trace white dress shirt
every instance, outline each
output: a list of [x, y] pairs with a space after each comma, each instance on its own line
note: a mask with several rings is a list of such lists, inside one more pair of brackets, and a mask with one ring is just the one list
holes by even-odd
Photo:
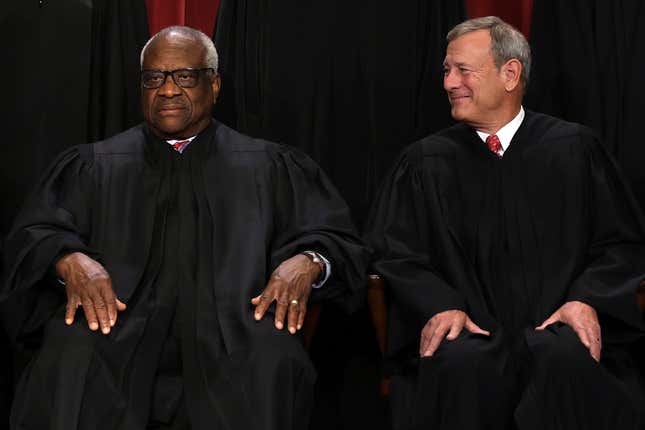
[[[496, 134], [500, 141], [502, 148], [498, 155], [502, 156], [508, 148], [512, 139], [519, 128], [525, 116], [525, 111], [521, 105], [519, 112], [513, 119], [498, 130]], [[477, 133], [484, 143], [486, 140], [490, 134], [479, 131]]]

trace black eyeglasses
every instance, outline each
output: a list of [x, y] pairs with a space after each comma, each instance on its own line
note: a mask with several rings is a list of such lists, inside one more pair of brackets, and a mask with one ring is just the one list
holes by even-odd
[[142, 86], [147, 89], [157, 89], [164, 85], [168, 76], [171, 75], [175, 84], [182, 88], [192, 88], [197, 86], [201, 72], [209, 71], [214, 73], [214, 68], [185, 68], [168, 71], [156, 70], [141, 70], [141, 78]]

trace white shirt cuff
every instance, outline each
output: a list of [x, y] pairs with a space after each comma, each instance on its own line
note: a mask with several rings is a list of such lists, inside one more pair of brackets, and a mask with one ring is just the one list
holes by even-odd
[[317, 252], [313, 251], [308, 251], [314, 253], [321, 259], [325, 266], [325, 275], [323, 279], [316, 283], [312, 284], [312, 288], [317, 289], [322, 287], [329, 278], [331, 274], [331, 265], [328, 259], [323, 255]]

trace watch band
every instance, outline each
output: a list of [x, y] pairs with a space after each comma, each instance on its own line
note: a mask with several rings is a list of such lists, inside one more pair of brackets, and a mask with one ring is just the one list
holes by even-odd
[[320, 268], [320, 273], [318, 277], [314, 282], [314, 284], [318, 283], [325, 278], [326, 266], [323, 260], [317, 252], [308, 250], [301, 252], [301, 254], [307, 256], [313, 263], [317, 264]]

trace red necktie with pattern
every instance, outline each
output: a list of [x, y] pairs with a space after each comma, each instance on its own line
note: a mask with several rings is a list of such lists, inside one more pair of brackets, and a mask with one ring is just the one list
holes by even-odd
[[486, 143], [489, 149], [493, 152], [499, 157], [502, 157], [502, 147], [499, 139], [497, 135], [489, 135], [486, 139]]
[[189, 140], [187, 140], [178, 142], [172, 144], [173, 147], [177, 152], [182, 153], [185, 148], [190, 142]]

